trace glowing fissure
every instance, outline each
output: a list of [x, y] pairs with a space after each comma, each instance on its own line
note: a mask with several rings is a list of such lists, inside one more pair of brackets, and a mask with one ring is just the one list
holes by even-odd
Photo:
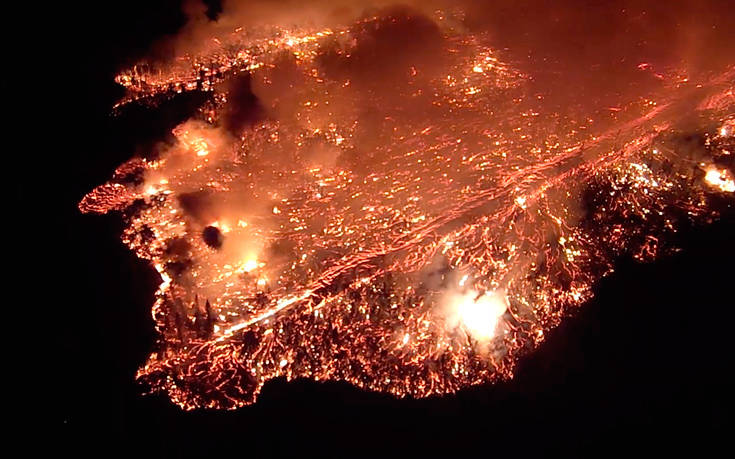
[[[666, 248], [665, 238], [682, 218], [701, 219], [717, 215], [710, 201], [733, 194], [733, 70], [696, 82], [665, 78], [647, 94], [624, 100], [613, 111], [601, 106], [573, 116], [555, 112], [529, 90], [529, 77], [505, 64], [481, 37], [454, 30], [443, 12], [432, 20], [388, 12], [341, 29], [238, 31], [217, 40], [218, 47], [152, 70], [141, 64], [117, 77], [130, 92], [117, 109], [188, 90], [212, 93], [197, 116], [173, 130], [178, 142], [154, 160], [134, 159], [120, 167], [111, 181], [90, 192], [80, 203], [81, 211], [98, 213], [128, 209], [124, 242], [142, 258], [150, 261], [163, 278], [152, 311], [161, 340], [137, 376], [184, 408], [233, 408], [254, 402], [264, 382], [276, 377], [344, 380], [363, 388], [419, 397], [452, 392], [466, 386], [511, 377], [518, 358], [535, 348], [570, 311], [590, 298], [593, 283], [612, 270], [612, 260], [623, 253], [647, 261]], [[431, 55], [407, 54], [379, 71], [364, 75], [383, 33], [405, 25], [428, 31]], [[237, 77], [246, 73], [267, 115], [234, 133], [223, 126], [231, 114]], [[700, 150], [684, 152], [679, 146], [677, 120], [682, 111], [695, 113], [706, 142]]]

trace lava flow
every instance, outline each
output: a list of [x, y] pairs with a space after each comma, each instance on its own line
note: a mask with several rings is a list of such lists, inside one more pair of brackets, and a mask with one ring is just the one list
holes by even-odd
[[[138, 65], [117, 77], [128, 93], [115, 110], [136, 103], [154, 107], [185, 91], [207, 95], [196, 115], [173, 130], [176, 141], [159, 152], [124, 163], [109, 181], [86, 195], [78, 207], [88, 214], [122, 210], [127, 223], [122, 240], [161, 274], [153, 314], [160, 340], [138, 377], [154, 391], [162, 391], [183, 408], [235, 408], [255, 401], [264, 383], [276, 377], [347, 381], [361, 388], [414, 397], [451, 393], [468, 386], [511, 378], [518, 359], [540, 345], [546, 333], [591, 297], [593, 283], [612, 271], [615, 258], [629, 255], [644, 262], [670, 249], [669, 237], [683, 221], [706, 221], [717, 216], [716, 203], [732, 199], [735, 117], [734, 69], [691, 77], [676, 68], [660, 69], [647, 85], [620, 95], [615, 107], [590, 103], [562, 110], [534, 87], [535, 77], [489, 46], [489, 37], [457, 27], [456, 12], [437, 12], [431, 17], [402, 9], [381, 11], [340, 28], [242, 27], [216, 38], [170, 63]], [[237, 124], [243, 84], [258, 98], [259, 114]], [[650, 64], [636, 63], [638, 72], [649, 72]], [[408, 29], [412, 40], [399, 40]]]

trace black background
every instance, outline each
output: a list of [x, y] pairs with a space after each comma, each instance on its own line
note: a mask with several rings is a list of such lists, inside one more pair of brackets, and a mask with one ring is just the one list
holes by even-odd
[[[135, 2], [77, 6], [50, 20], [54, 36], [45, 45], [33, 48], [28, 54], [45, 57], [33, 89], [40, 101], [29, 102], [35, 135], [54, 138], [35, 166], [27, 156], [15, 192], [22, 207], [45, 223], [31, 236], [44, 257], [42, 273], [50, 282], [36, 289], [53, 291], [53, 300], [42, 300], [55, 334], [36, 364], [48, 369], [35, 396], [42, 398], [53, 428], [52, 446], [60, 455], [127, 454], [164, 457], [211, 456], [226, 450], [245, 457], [287, 456], [439, 456], [469, 453], [482, 457], [580, 452], [595, 454], [610, 452], [664, 454], [686, 451], [703, 455], [726, 448], [729, 418], [724, 404], [731, 386], [725, 376], [731, 367], [733, 234], [735, 215], [728, 209], [715, 225], [682, 229], [678, 237], [682, 252], [647, 265], [620, 259], [615, 273], [597, 284], [595, 299], [551, 333], [539, 350], [520, 362], [515, 379], [504, 384], [468, 388], [455, 395], [418, 400], [398, 400], [383, 394], [365, 392], [342, 383], [286, 382], [278, 379], [266, 385], [256, 404], [233, 412], [201, 411], [183, 412], [164, 396], [142, 396], [133, 376], [151, 350], [154, 337], [149, 307], [159, 279], [153, 269], [135, 258], [118, 240], [123, 227], [120, 217], [80, 215], [76, 203], [93, 187], [104, 182], [119, 164], [171, 129], [187, 100], [176, 102], [161, 111], [136, 110], [117, 118], [110, 116], [110, 107], [123, 94], [113, 81], [116, 71], [147, 53], [153, 40], [176, 32], [185, 20], [177, 1]], [[48, 188], [37, 194], [25, 176], [32, 167], [46, 167]], [[11, 93], [15, 79], [3, 82]]]

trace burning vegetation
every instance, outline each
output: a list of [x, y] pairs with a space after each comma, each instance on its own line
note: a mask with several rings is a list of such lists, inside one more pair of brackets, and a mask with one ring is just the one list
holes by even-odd
[[[409, 9], [387, 9], [366, 15], [342, 27], [251, 26], [234, 28], [171, 62], [136, 65], [116, 78], [128, 91], [115, 110], [134, 104], [155, 105], [184, 91], [208, 94], [196, 116], [173, 129], [176, 142], [155, 156], [133, 159], [119, 168], [110, 181], [87, 194], [78, 207], [85, 213], [124, 211], [127, 224], [122, 240], [161, 274], [153, 314], [160, 340], [138, 377], [182, 407], [234, 408], [254, 402], [265, 381], [278, 377], [347, 381], [362, 388], [415, 397], [449, 393], [465, 387], [511, 377], [517, 360], [543, 342], [546, 333], [591, 296], [593, 283], [612, 271], [617, 256], [649, 260], [668, 248], [667, 238], [683, 220], [706, 221], [717, 216], [715, 201], [732, 198], [735, 120], [734, 68], [691, 77], [679, 68], [657, 69], [647, 83], [618, 96], [615, 106], [588, 103], [560, 109], [552, 94], [537, 91], [535, 75], [508, 63], [486, 35], [464, 30], [462, 11], [437, 10], [430, 16]], [[652, 73], [650, 63], [635, 63], [635, 72]]]

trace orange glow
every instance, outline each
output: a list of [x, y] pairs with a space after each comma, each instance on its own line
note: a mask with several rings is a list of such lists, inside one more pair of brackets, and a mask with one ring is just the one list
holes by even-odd
[[[654, 88], [607, 103], [562, 111], [536, 90], [534, 78], [504, 62], [506, 55], [490, 46], [487, 37], [458, 29], [452, 14], [440, 11], [432, 18], [437, 44], [429, 57], [409, 52], [398, 71], [376, 63], [372, 72], [358, 63], [380, 29], [412, 18], [369, 17], [338, 27], [243, 27], [206, 42], [200, 51], [151, 67], [142, 65], [123, 71], [116, 80], [128, 90], [118, 107], [190, 90], [211, 93], [195, 115], [172, 130], [177, 142], [163, 150], [155, 163], [136, 159], [120, 167], [108, 183], [93, 189], [79, 204], [81, 211], [99, 213], [126, 210], [126, 228], [121, 239], [137, 256], [150, 262], [162, 278], [152, 310], [161, 346], [138, 372], [139, 378], [186, 410], [204, 407], [230, 409], [253, 403], [266, 382], [276, 377], [344, 380], [362, 388], [415, 397], [452, 393], [470, 385], [511, 378], [518, 360], [539, 345], [551, 329], [592, 296], [594, 285], [622, 254], [646, 261], [658, 255], [666, 236], [676, 231], [677, 214], [705, 221], [715, 215], [710, 202], [735, 191], [733, 179], [722, 158], [732, 149], [733, 70], [700, 79], [658, 69]], [[245, 127], [226, 130], [233, 102], [229, 82], [239, 74], [248, 74], [255, 94], [267, 114]], [[684, 157], [675, 127], [683, 108], [698, 116], [708, 140], [699, 160]], [[651, 64], [641, 63], [636, 74], [651, 71]]]
[[500, 321], [507, 308], [507, 299], [499, 293], [495, 292], [491, 292], [483, 293], [478, 295], [477, 292], [470, 291], [453, 299], [456, 303], [452, 306], [456, 308], [459, 319], [466, 330], [476, 339], [482, 341], [488, 340], [495, 337], [497, 328]]
[[258, 268], [259, 266], [257, 260], [251, 259], [242, 264], [238, 269], [237, 271], [240, 272], [244, 272], [248, 273]]
[[705, 181], [710, 185], [724, 192], [730, 193], [735, 192], [735, 182], [728, 170], [722, 169], [718, 169], [713, 167], [706, 170]]

